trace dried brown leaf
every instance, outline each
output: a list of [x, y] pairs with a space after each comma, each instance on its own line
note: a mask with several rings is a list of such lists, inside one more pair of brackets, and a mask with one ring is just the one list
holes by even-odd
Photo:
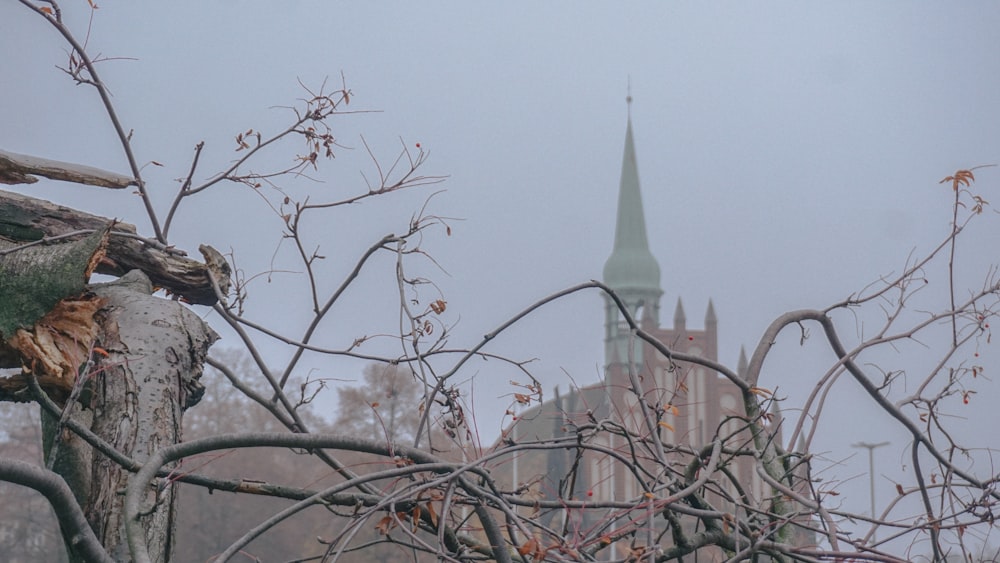
[[395, 527], [396, 523], [391, 515], [387, 515], [380, 519], [375, 528], [379, 535], [387, 535], [392, 528]]
[[518, 548], [518, 553], [523, 556], [531, 554], [535, 554], [539, 549], [539, 541], [535, 538], [531, 538], [520, 546]]
[[427, 503], [425, 506], [425, 510], [426, 510], [433, 525], [437, 527], [438, 521], [438, 516], [431, 503]]

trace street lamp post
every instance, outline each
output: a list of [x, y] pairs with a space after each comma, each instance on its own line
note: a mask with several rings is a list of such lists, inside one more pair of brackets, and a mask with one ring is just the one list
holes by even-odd
[[[864, 448], [868, 449], [869, 461], [870, 489], [870, 502], [871, 516], [873, 520], [876, 518], [875, 509], [875, 476], [873, 451], [877, 448], [889, 445], [889, 441], [876, 443], [860, 442], [852, 444], [852, 447], [859, 448]], [[874, 532], [872, 538], [875, 538]]]

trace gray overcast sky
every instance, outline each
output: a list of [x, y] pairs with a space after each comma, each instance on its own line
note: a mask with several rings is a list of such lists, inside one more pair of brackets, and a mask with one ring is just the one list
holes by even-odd
[[[951, 191], [936, 182], [956, 169], [1000, 162], [1000, 3], [837, 2], [697, 3], [626, 2], [388, 3], [139, 3], [104, 0], [94, 19], [90, 51], [118, 59], [101, 66], [141, 158], [165, 164], [145, 169], [158, 205], [165, 210], [199, 140], [207, 143], [200, 170], [207, 176], [233, 159], [234, 133], [251, 127], [271, 133], [288, 120], [283, 106], [304, 95], [296, 80], [316, 88], [326, 76], [337, 86], [342, 71], [355, 97], [350, 108], [380, 110], [333, 121], [346, 150], [318, 176], [324, 184], [298, 183], [288, 189], [322, 199], [363, 189], [359, 171], [373, 172], [359, 141], [362, 132], [381, 159], [392, 159], [402, 139], [432, 152], [424, 173], [451, 176], [429, 206], [433, 213], [455, 218], [452, 236], [434, 235], [424, 244], [448, 274], [422, 267], [443, 291], [455, 329], [451, 345], [467, 346], [535, 298], [599, 275], [611, 248], [626, 115], [626, 84], [631, 77], [635, 138], [651, 246], [663, 269], [663, 324], [669, 324], [677, 296], [683, 297], [691, 326], [699, 327], [709, 298], [713, 298], [720, 323], [720, 360], [734, 365], [741, 345], [752, 347], [768, 322], [787, 309], [824, 306], [901, 267], [910, 252], [926, 252], [945, 236], [949, 224]], [[128, 170], [94, 92], [74, 85], [53, 66], [65, 60], [65, 46], [51, 29], [15, 1], [0, 2], [0, 148], [124, 171]], [[547, 387], [596, 381], [602, 360], [602, 308], [595, 292], [550, 307], [495, 343], [491, 351], [540, 360], [534, 369]], [[201, 242], [236, 251], [241, 266], [252, 273], [269, 267], [279, 224], [257, 198], [229, 185], [192, 201], [173, 234], [176, 244], [193, 252]], [[343, 273], [368, 241], [402, 226], [436, 186], [333, 213], [309, 232], [329, 258], [329, 274]], [[367, 275], [328, 330], [331, 345], [396, 326], [390, 261]], [[797, 335], [786, 334], [763, 385], [785, 389], [793, 405], [827, 367], [830, 353], [797, 347]], [[147, 227], [135, 199], [94, 189], [42, 183], [19, 190]], [[483, 439], [493, 440], [513, 374], [493, 363], [470, 368]], [[959, 255], [962, 279], [973, 288], [982, 284], [986, 264], [997, 261], [998, 218], [991, 213], [971, 229]], [[286, 283], [302, 279], [279, 275], [273, 284], [258, 283], [255, 316], [298, 334], [308, 309], [290, 298]], [[903, 439], [898, 432], [876, 430], [884, 420], [864, 415], [831, 424], [816, 447], [838, 460], [847, 457], [855, 440]], [[67, 17], [82, 38], [90, 11], [83, 0], [64, 3]], [[988, 200], [999, 200], [1000, 169], [985, 169], [977, 187]], [[356, 377], [361, 366], [317, 359], [322, 375]], [[831, 480], [865, 474], [863, 457], [831, 471]], [[901, 449], [884, 453], [887, 473], [903, 480]], [[864, 410], [864, 403], [845, 380], [842, 400]], [[996, 353], [985, 351], [981, 363], [996, 367]], [[291, 148], [266, 162], [285, 165]], [[865, 479], [855, 479], [846, 489], [864, 491]], [[843, 319], [849, 336], [856, 335], [854, 319]], [[866, 501], [846, 499], [847, 504], [863, 511]]]

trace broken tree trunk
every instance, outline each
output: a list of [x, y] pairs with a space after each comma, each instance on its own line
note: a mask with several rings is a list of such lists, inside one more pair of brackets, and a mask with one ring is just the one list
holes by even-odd
[[[31, 217], [15, 225], [93, 231], [80, 241], [0, 246], [0, 364], [22, 368], [22, 373], [0, 379], [0, 400], [24, 400], [30, 397], [25, 390], [34, 379], [42, 391], [62, 405], [62, 416], [43, 415], [43, 439], [47, 464], [66, 480], [99, 542], [114, 561], [131, 561], [126, 538], [126, 526], [137, 526], [145, 534], [154, 561], [167, 562], [173, 557], [176, 504], [173, 484], [167, 479], [149, 491], [148, 508], [136, 521], [125, 521], [122, 494], [131, 475], [103, 452], [95, 450], [67, 428], [69, 418], [88, 428], [116, 451], [140, 463], [148, 459], [158, 448], [180, 442], [182, 412], [200, 399], [203, 389], [199, 381], [208, 349], [219, 336], [181, 302], [152, 296], [154, 285], [141, 270], [132, 270], [113, 283], [85, 286], [88, 277], [113, 249], [110, 222], [41, 201], [28, 198], [24, 208], [7, 207], [3, 219]], [[63, 530], [72, 563], [88, 560], [80, 548], [80, 530]], [[202, 284], [208, 281], [204, 265], [189, 260], [201, 268]], [[213, 263], [213, 274], [226, 273]], [[139, 249], [138, 255], [149, 254], [149, 249]], [[42, 229], [43, 236], [58, 235]], [[177, 258], [161, 250], [161, 256]]]
[[[208, 267], [203, 263], [185, 257], [183, 252], [138, 239], [135, 226], [115, 221], [105, 259], [98, 264], [96, 273], [120, 276], [133, 269], [139, 269], [146, 273], [156, 287], [161, 287], [193, 304], [212, 305], [218, 301], [208, 276]], [[99, 229], [111, 223], [111, 219], [88, 214], [43, 200], [7, 191], [0, 191], [0, 236], [14, 243], [27, 243], [80, 231]], [[224, 296], [229, 287], [228, 266], [223, 260], [221, 274], [216, 271], [216, 278]]]

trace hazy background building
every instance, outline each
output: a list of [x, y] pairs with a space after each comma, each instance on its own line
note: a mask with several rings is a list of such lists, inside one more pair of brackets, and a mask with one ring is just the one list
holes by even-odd
[[[598, 383], [564, 390], [555, 387], [552, 399], [519, 413], [514, 424], [508, 428], [503, 437], [514, 444], [575, 436], [581, 426], [612, 422], [635, 436], [657, 435], [662, 442], [678, 447], [666, 455], [673, 475], [682, 475], [692, 453], [710, 443], [717, 436], [728, 436], [725, 446], [734, 449], [749, 443], [740, 389], [728, 379], [705, 367], [672, 360], [634, 336], [614, 299], [605, 295], [605, 378]], [[613, 250], [604, 267], [603, 280], [620, 298], [640, 327], [673, 350], [718, 361], [718, 319], [711, 298], [706, 305], [701, 328], [690, 327], [682, 300], [678, 295], [671, 326], [661, 326], [660, 313], [663, 295], [660, 265], [651, 251], [646, 226], [630, 113], [625, 133]], [[518, 455], [512, 462], [512, 480], [518, 484], [531, 484], [544, 499], [607, 500], [625, 501], [640, 498], [644, 492], [631, 467], [607, 455], [567, 448], [532, 451]], [[726, 493], [759, 501], [771, 493], [754, 470], [752, 457], [736, 458], [730, 468], [743, 489], [729, 488]], [[570, 523], [564, 511], [553, 511], [542, 518], [546, 525], [581, 532], [602, 525], [603, 513], [596, 511], [569, 512]], [[591, 445], [629, 453], [625, 439], [610, 432], [596, 432], [589, 440]], [[775, 403], [769, 426], [780, 445], [780, 412]], [[650, 215], [654, 220], [669, 221], [675, 210], [658, 210]], [[735, 505], [714, 494], [711, 499], [718, 509], [729, 510]], [[650, 454], [638, 452], [637, 460], [651, 467], [659, 463]], [[652, 429], [643, 415], [640, 400], [653, 415], [656, 425]], [[746, 369], [746, 355], [741, 349], [738, 373]], [[795, 541], [812, 543], [811, 534], [800, 534]], [[633, 377], [642, 389], [641, 397], [633, 391]], [[606, 554], [612, 558], [622, 555], [612, 547]], [[694, 241], [699, 233], [689, 233], [685, 236]], [[614, 534], [613, 524], [604, 532]]]

